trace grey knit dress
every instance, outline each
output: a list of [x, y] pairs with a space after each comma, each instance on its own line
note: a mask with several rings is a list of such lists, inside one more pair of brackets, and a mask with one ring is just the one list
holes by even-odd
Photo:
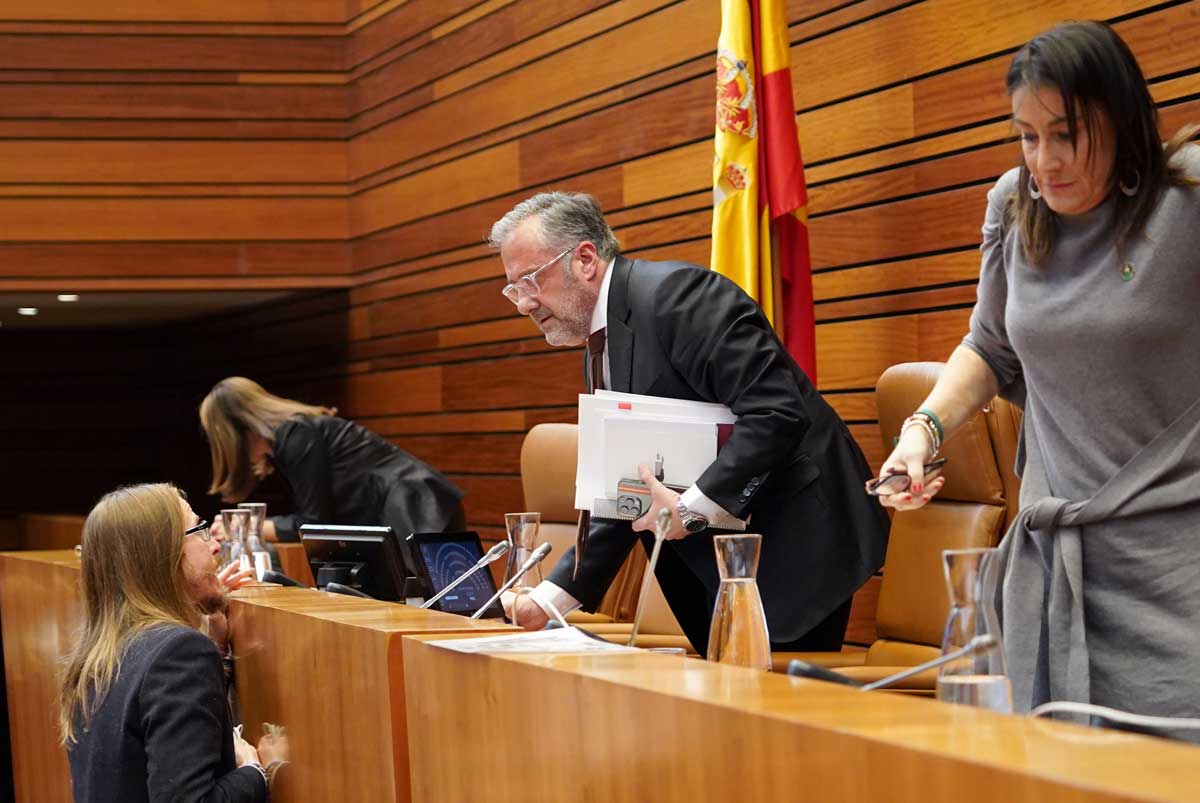
[[[1118, 254], [1114, 233], [1115, 197], [1082, 216], [1059, 216], [1056, 247], [1042, 265], [1027, 261], [1018, 231], [1003, 226], [1005, 200], [1015, 194], [1018, 170], [1006, 172], [991, 191], [984, 227], [978, 299], [964, 343], [986, 361], [1001, 382], [1002, 394], [1023, 404], [1021, 514], [1001, 544], [1006, 567], [1001, 591], [1004, 637], [1017, 711], [1051, 700], [1090, 702], [1144, 714], [1200, 717], [1200, 187], [1171, 187], [1165, 191], [1144, 232]], [[1175, 157], [1190, 176], [1200, 176], [1200, 147], [1188, 146]]]

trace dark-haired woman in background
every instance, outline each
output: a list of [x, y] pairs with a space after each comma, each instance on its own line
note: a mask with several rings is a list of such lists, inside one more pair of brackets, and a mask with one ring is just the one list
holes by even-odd
[[219, 546], [172, 485], [159, 484], [124, 487], [105, 496], [90, 513], [83, 528], [80, 578], [84, 618], [83, 629], [66, 663], [59, 694], [59, 721], [62, 740], [67, 745], [75, 803], [257, 802], [267, 800], [267, 775], [262, 764], [278, 757], [272, 737], [264, 737], [257, 750], [233, 733], [220, 655], [212, 641], [196, 629], [204, 614], [223, 609], [225, 587], [215, 568]]
[[1018, 711], [1052, 700], [1089, 702], [1152, 715], [1200, 717], [1200, 358], [1200, 188], [1200, 148], [1185, 144], [1196, 128], [1185, 129], [1164, 146], [1158, 133], [1156, 110], [1139, 66], [1125, 43], [1103, 22], [1062, 23], [1026, 44], [1014, 57], [1006, 80], [1025, 163], [1002, 176], [988, 196], [978, 297], [967, 335], [927, 400], [909, 420], [880, 473], [907, 472], [911, 489], [884, 501], [900, 510], [920, 507], [942, 488], [943, 478], [925, 484], [922, 470], [941, 441], [998, 393], [1023, 405], [1021, 513], [1000, 547], [1005, 564], [1002, 597], [1004, 640]]
[[336, 409], [310, 405], [272, 395], [255, 382], [244, 377], [229, 377], [217, 383], [200, 405], [200, 421], [210, 444], [213, 478], [210, 491], [231, 502], [243, 501], [262, 477], [276, 471], [288, 486], [295, 511], [289, 516], [273, 516], [264, 522], [264, 536], [271, 541], [298, 541], [298, 529], [304, 523], [387, 525], [403, 538], [412, 532], [439, 532], [463, 527], [462, 492], [439, 472], [361, 425], [336, 417]]

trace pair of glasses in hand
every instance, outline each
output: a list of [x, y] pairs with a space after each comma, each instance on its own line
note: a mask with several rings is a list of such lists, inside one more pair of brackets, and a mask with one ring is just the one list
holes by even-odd
[[[902, 470], [896, 469], [887, 475], [866, 482], [866, 493], [873, 496], [884, 497], [906, 492], [910, 486], [911, 480], [910, 476]], [[947, 458], [940, 458], [924, 465], [924, 473], [927, 481], [942, 469], [947, 462]]]

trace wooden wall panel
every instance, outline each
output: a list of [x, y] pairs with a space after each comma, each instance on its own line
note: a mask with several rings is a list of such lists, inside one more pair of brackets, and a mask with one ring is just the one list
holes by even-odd
[[135, 36], [110, 33], [102, 34], [2, 33], [0, 37], [0, 70], [28, 71], [35, 70], [111, 71], [118, 70], [175, 70], [191, 73], [207, 70], [236, 75], [236, 71], [333, 71], [342, 69], [342, 42], [335, 36], [189, 36], [185, 35]]
[[[711, 220], [712, 75], [720, 8], [711, 0], [314, 0], [302, 4], [258, 0], [248, 4], [174, 4], [169, 12], [129, 3], [108, 4], [101, 23], [78, 1], [25, 19], [0, 11], [0, 287], [73, 280], [95, 287], [318, 287], [330, 291], [309, 301], [155, 336], [141, 348], [142, 368], [158, 364], [161, 343], [186, 343], [186, 364], [195, 378], [131, 394], [170, 401], [186, 421], [162, 429], [177, 448], [199, 450], [183, 473], [192, 488], [203, 483], [206, 457], [194, 427], [195, 404], [213, 379], [238, 370], [260, 378], [275, 390], [339, 407], [444, 470], [465, 489], [469, 524], [494, 536], [502, 513], [522, 506], [517, 461], [522, 434], [539, 421], [571, 421], [582, 377], [578, 352], [552, 349], [500, 296], [501, 265], [482, 242], [491, 223], [522, 198], [549, 187], [582, 190], [598, 196], [628, 254], [708, 263]], [[973, 302], [986, 191], [1018, 158], [1002, 81], [1013, 51], [1030, 36], [1065, 17], [1111, 19], [1141, 60], [1168, 131], [1200, 118], [1200, 1], [1057, 0], [1000, 7], [987, 0], [789, 0], [794, 95], [809, 184], [820, 390], [847, 421], [873, 464], [882, 458], [872, 393], [880, 372], [898, 361], [945, 358], [963, 336]], [[47, 375], [81, 359], [69, 347], [63, 359], [16, 358], [9, 370], [42, 383], [45, 405], [60, 388], [83, 393], [106, 422], [96, 443], [118, 446], [125, 431], [112, 407], [134, 402], [99, 381], [123, 347], [113, 340], [67, 378]], [[855, 606], [855, 639], [869, 640], [873, 598], [868, 590]], [[122, 452], [128, 465], [168, 465], [140, 447]], [[33, 432], [46, 432], [52, 418], [26, 415]], [[79, 488], [102, 473], [77, 467]], [[15, 446], [36, 443], [12, 429]], [[0, 412], [21, 400], [0, 397]]]
[[7, 0], [0, 8], [0, 19], [21, 21], [50, 20], [70, 22], [223, 22], [274, 23], [342, 23], [347, 20], [349, 8], [362, 4], [345, 0], [226, 0], [220, 3], [209, 0], [176, 0], [164, 5], [146, 3], [141, 0], [108, 0], [100, 4], [92, 0], [61, 0], [48, 4], [32, 0]]
[[181, 183], [226, 184], [282, 183], [301, 184], [334, 183], [340, 189], [345, 181], [344, 147], [341, 142], [308, 140], [263, 142], [234, 141], [216, 142], [134, 140], [76, 141], [17, 140], [0, 145], [5, 158], [0, 164], [0, 184], [114, 184]]

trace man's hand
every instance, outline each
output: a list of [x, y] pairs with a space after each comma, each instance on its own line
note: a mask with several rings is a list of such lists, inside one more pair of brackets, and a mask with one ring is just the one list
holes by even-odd
[[632, 530], [654, 532], [659, 511], [665, 507], [670, 511], [671, 519], [665, 538], [669, 540], [682, 539], [688, 535], [680, 520], [677, 506], [680, 495], [668, 488], [659, 481], [647, 465], [641, 464], [639, 468], [639, 477], [651, 490], [651, 506], [649, 511], [632, 523]]
[[234, 591], [247, 585], [256, 582], [254, 570], [250, 569], [241, 570], [237, 562], [233, 562], [218, 573], [218, 579], [222, 586], [229, 591]]
[[[549, 621], [549, 615], [533, 600], [529, 598], [528, 593], [518, 596], [506, 591], [501, 600], [506, 616], [516, 624], [526, 630], [542, 630]], [[514, 597], [516, 601], [514, 617]]]

